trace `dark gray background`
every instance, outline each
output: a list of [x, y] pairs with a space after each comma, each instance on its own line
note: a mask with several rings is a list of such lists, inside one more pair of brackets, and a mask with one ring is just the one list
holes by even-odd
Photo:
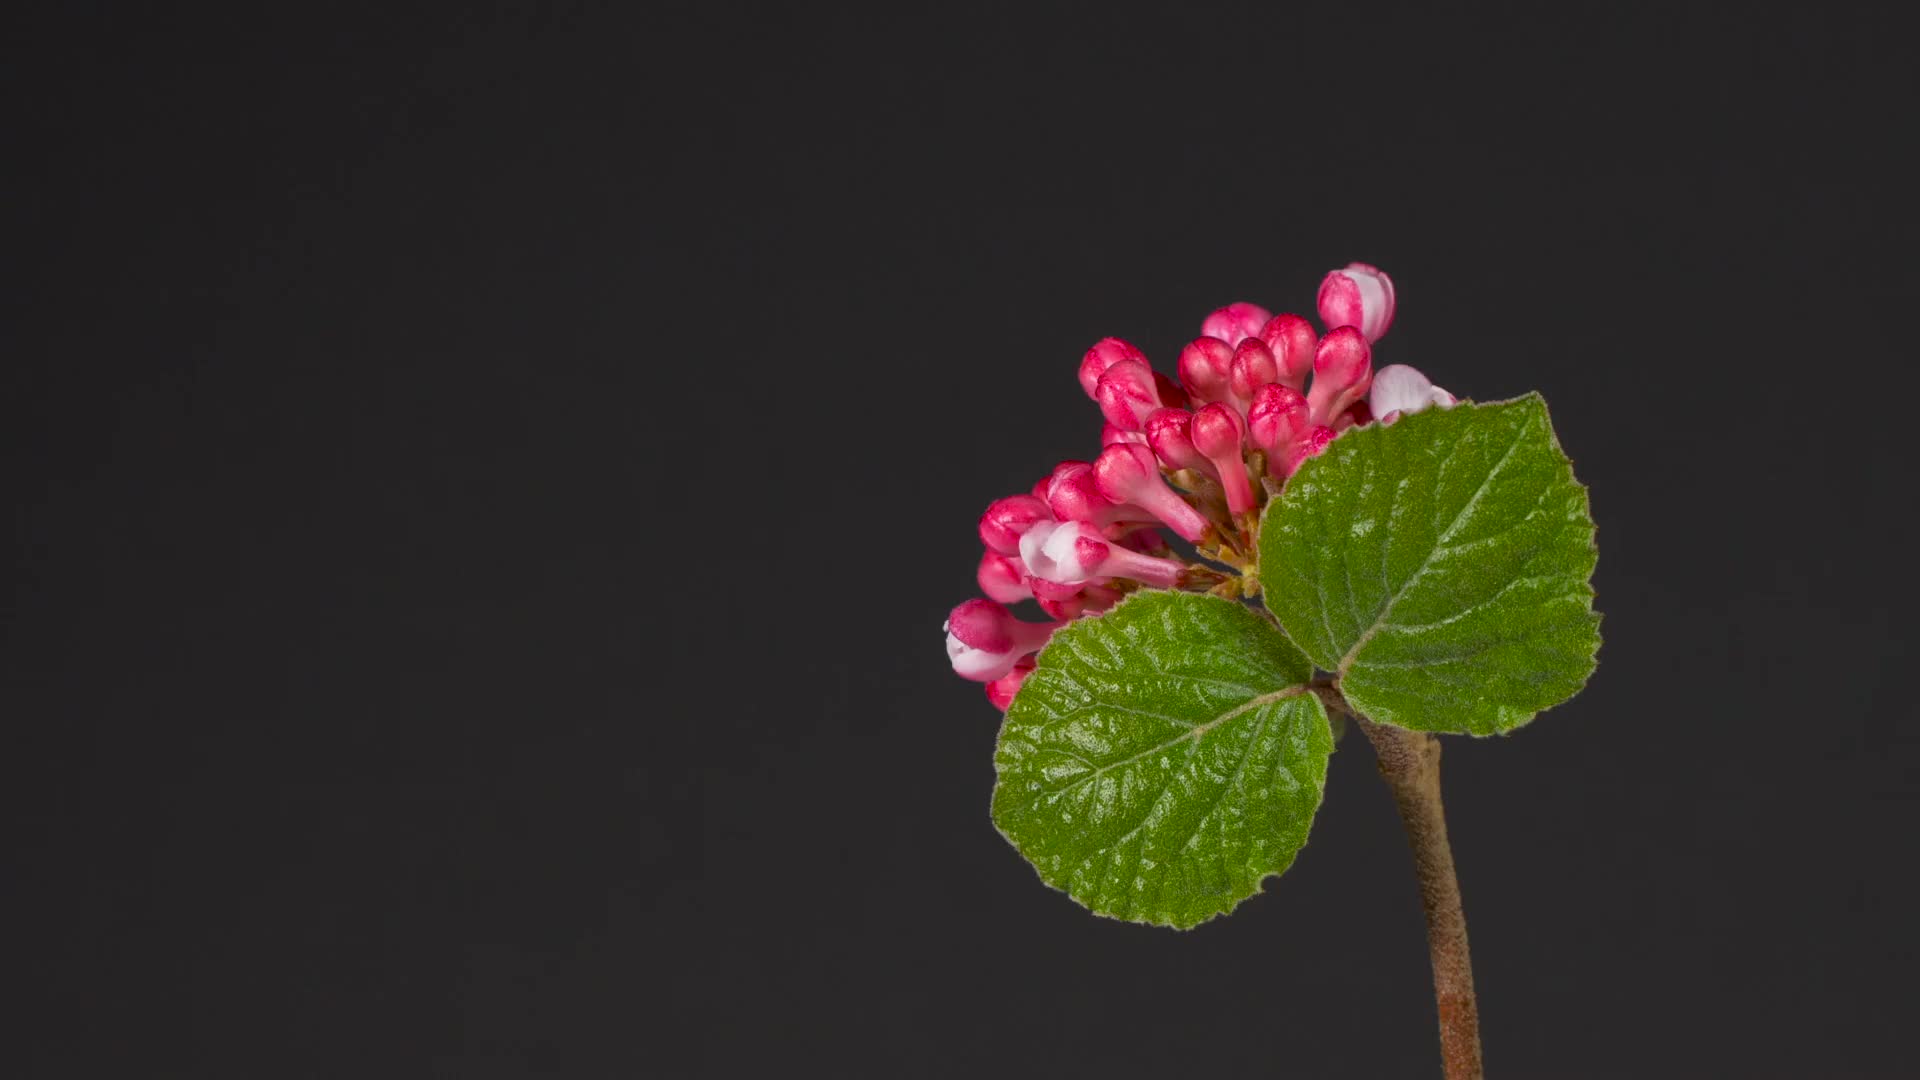
[[1342, 744], [1312, 841], [1291, 873], [1231, 917], [1184, 935], [1097, 920], [1042, 886], [986, 819], [996, 714], [945, 666], [939, 622], [970, 590], [978, 509], [1092, 447], [1099, 421], [1073, 380], [1080, 351], [1107, 333], [1138, 341], [1166, 368], [1208, 309], [1235, 298], [1301, 311], [1325, 269], [1362, 258], [1394, 274], [1402, 305], [1381, 353], [1480, 400], [1540, 389], [1594, 502], [1606, 647], [1589, 690], [1510, 739], [1449, 744], [1447, 783], [1493, 1071], [1507, 1077], [1912, 1076], [1917, 812], [1912, 556], [1915, 65], [1883, 18], [1815, 11], [1751, 20], [1688, 12], [1396, 15], [1375, 5], [1132, 15], [1094, 4], [1058, 16], [950, 5], [941, 16], [649, 6], [189, 14], [49, 5], [5, 34], [7, 264], [0, 440], [14, 469], [0, 673], [15, 1016], [1, 1057], [8, 1075], [375, 1076], [1420, 1076], [1438, 1073], [1420, 917], [1398, 826], [1362, 741]]

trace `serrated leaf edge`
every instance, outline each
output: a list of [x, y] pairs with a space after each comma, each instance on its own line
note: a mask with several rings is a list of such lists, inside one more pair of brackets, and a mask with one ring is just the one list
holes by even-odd
[[[1463, 401], [1467, 406], [1488, 407], [1528, 404], [1538, 405], [1536, 417], [1543, 426], [1552, 452], [1567, 469], [1579, 491], [1581, 511], [1589, 530], [1588, 549], [1598, 554], [1598, 525], [1592, 514], [1590, 488], [1580, 480], [1552, 422], [1550, 406], [1539, 391], [1530, 391], [1512, 398], [1493, 401]], [[1337, 662], [1334, 672], [1336, 688], [1348, 696], [1342, 680], [1365, 646], [1385, 625], [1395, 603], [1431, 564], [1433, 555], [1431, 551], [1420, 568], [1397, 591], [1376, 620], [1356, 641]], [[1598, 654], [1604, 642], [1598, 628], [1605, 615], [1593, 608], [1597, 593], [1589, 576], [1583, 583], [1587, 613], [1594, 618], [1594, 648], [1586, 657], [1589, 667], [1577, 686], [1560, 704], [1569, 701], [1586, 687], [1598, 668]], [[1399, 729], [1432, 734], [1465, 734], [1478, 738], [1495, 734], [1508, 735], [1533, 721], [1539, 714], [1557, 706], [1529, 712], [1504, 704], [1495, 704], [1495, 709], [1503, 716], [1519, 717], [1515, 722], [1496, 732], [1433, 732], [1407, 727], [1389, 720], [1373, 720]], [[1515, 440], [1462, 513], [1477, 503], [1493, 479], [1523, 441], [1534, 420], [1530, 417], [1528, 423], [1518, 429]], [[1283, 497], [1271, 500], [1262, 515], [1261, 527], [1264, 534], [1269, 515], [1279, 512]], [[1364, 704], [1365, 692], [1361, 691], [1358, 697], [1347, 698], [1356, 710], [1367, 716]], [[1325, 467], [1317, 455], [1302, 462], [1301, 471]], [[1276, 614], [1266, 611], [1272, 622], [1292, 641]], [[1448, 533], [1460, 523], [1457, 516]]]
[[[1125, 916], [1093, 906], [1066, 886], [1050, 882], [1035, 861], [1000, 823], [993, 803], [1001, 785], [996, 768], [996, 781], [988, 800], [988, 817], [996, 832], [1014, 849], [1045, 888], [1063, 895], [1096, 917], [1138, 925], [1158, 926], [1184, 933], [1233, 912], [1242, 904], [1264, 892], [1265, 883], [1289, 871], [1310, 840], [1319, 808], [1324, 806], [1327, 772], [1323, 768], [1314, 787], [1318, 798], [1299, 845], [1279, 868], [1258, 877], [1248, 895], [1234, 899], [1223, 908], [1189, 923], [1138, 916]], [[1098, 767], [1092, 777], [1172, 748], [1189, 739], [1197, 740], [1222, 723], [1254, 710], [1294, 698], [1313, 698], [1321, 721], [1328, 726], [1328, 758], [1338, 750], [1332, 731], [1333, 716], [1314, 691], [1310, 680], [1256, 696], [1223, 714], [1153, 748], [1108, 766]], [[1220, 597], [1183, 593], [1205, 602], [1229, 604], [1262, 618], [1265, 626], [1300, 653], [1300, 648], [1264, 606], [1252, 606]], [[1104, 619], [1147, 597], [1165, 595], [1174, 590], [1143, 589], [1125, 597], [1111, 609], [1089, 618]], [[1036, 665], [1043, 664], [1055, 644], [1051, 639], [1036, 656]], [[1004, 736], [1005, 718], [996, 739], [996, 748]]]

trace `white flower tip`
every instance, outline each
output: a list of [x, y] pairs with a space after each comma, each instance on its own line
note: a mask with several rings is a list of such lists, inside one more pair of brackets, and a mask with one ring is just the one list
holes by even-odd
[[1090, 570], [1083, 565], [1077, 550], [1077, 542], [1083, 534], [1082, 523], [1069, 521], [1037, 526], [1021, 538], [1021, 556], [1030, 573], [1044, 581], [1065, 585], [1079, 584], [1092, 576]]
[[1011, 670], [1016, 657], [1011, 653], [994, 653], [968, 646], [950, 632], [947, 637], [947, 650], [952, 668], [961, 677], [974, 681], [989, 682], [1002, 677]]
[[1373, 415], [1384, 422], [1389, 416], [1418, 412], [1434, 404], [1449, 408], [1457, 402], [1452, 394], [1436, 386], [1419, 370], [1403, 363], [1382, 367], [1375, 373], [1368, 397], [1368, 406]]

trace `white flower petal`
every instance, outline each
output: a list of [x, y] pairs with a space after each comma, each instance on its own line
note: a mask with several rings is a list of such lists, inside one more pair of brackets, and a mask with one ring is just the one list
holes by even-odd
[[1002, 677], [1012, 670], [1016, 658], [1013, 653], [993, 653], [970, 647], [949, 632], [947, 639], [947, 649], [953, 670], [964, 678], [977, 681], [991, 681]]
[[[1417, 412], [1437, 402], [1434, 396], [1435, 387], [1423, 373], [1408, 365], [1396, 364], [1383, 367], [1375, 372], [1368, 399], [1369, 408], [1374, 417], [1383, 419], [1395, 413], [1408, 413]], [[1446, 395], [1450, 404], [1452, 395]]]

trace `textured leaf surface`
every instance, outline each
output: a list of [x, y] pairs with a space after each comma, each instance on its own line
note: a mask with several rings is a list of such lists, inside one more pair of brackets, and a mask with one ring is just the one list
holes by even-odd
[[1321, 797], [1332, 737], [1323, 704], [1306, 686], [1312, 666], [1262, 615], [1236, 602], [1204, 596], [1149, 590], [1132, 596], [1101, 617], [1078, 620], [1055, 634], [1005, 716], [997, 750], [993, 818], [1001, 831], [1037, 869], [1042, 879], [1103, 916], [1186, 928], [1228, 911], [1258, 890], [1262, 878], [1285, 871], [1304, 843]]
[[1597, 558], [1587, 496], [1556, 440], [1543, 399], [1532, 395], [1507, 402], [1430, 409], [1386, 425], [1349, 431], [1304, 466], [1266, 511], [1261, 533], [1261, 581], [1265, 603], [1318, 667], [1336, 673], [1348, 701], [1371, 719], [1416, 730], [1487, 735], [1510, 730], [1577, 693], [1594, 669], [1599, 637], [1590, 579]]

